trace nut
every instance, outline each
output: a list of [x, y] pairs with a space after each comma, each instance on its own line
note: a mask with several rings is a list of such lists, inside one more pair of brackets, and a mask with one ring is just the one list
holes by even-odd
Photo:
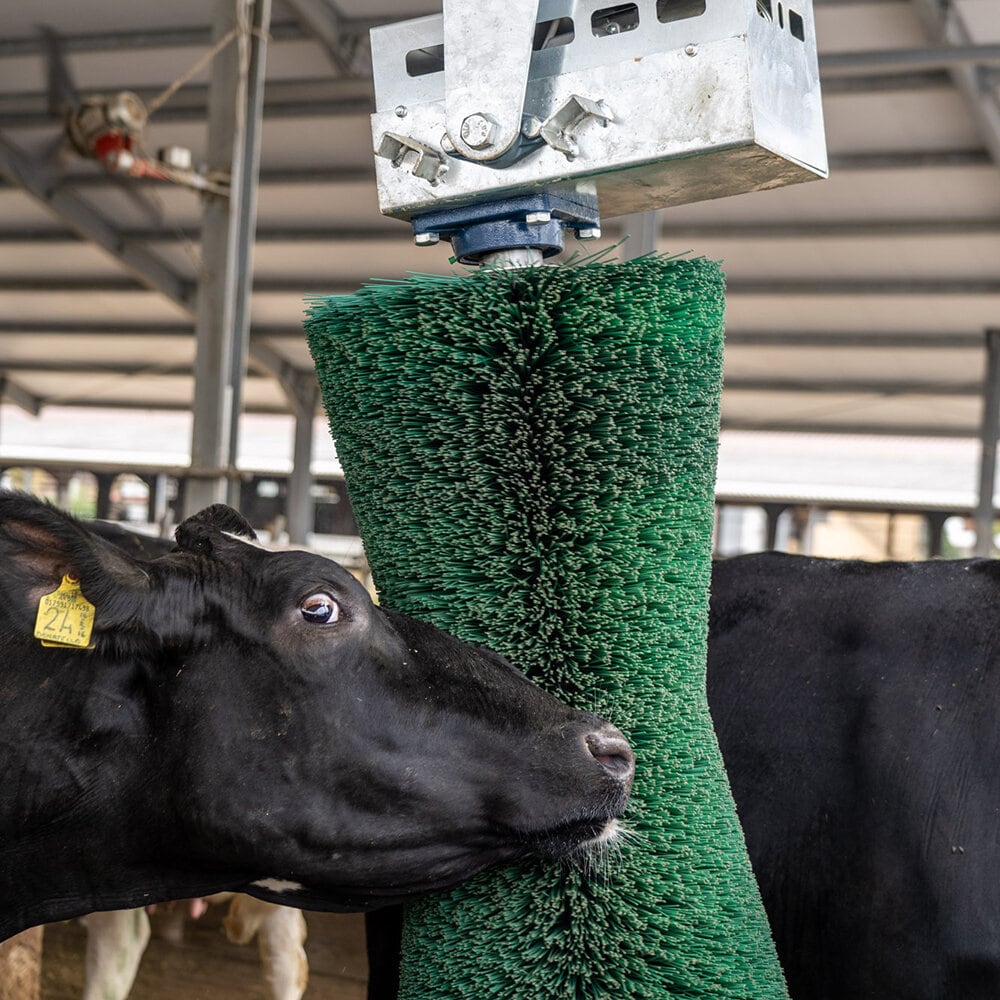
[[481, 113], [474, 113], [463, 120], [461, 127], [461, 138], [472, 149], [483, 149], [493, 145], [497, 129], [497, 123], [488, 115]]

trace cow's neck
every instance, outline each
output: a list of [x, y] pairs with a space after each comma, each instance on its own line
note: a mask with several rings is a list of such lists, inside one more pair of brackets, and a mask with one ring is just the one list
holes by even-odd
[[222, 891], [236, 881], [201, 870], [184, 870], [181, 823], [174, 815], [169, 790], [176, 778], [134, 685], [135, 667], [93, 672], [81, 683], [89, 661], [56, 657], [51, 661], [34, 661], [35, 672], [14, 677], [11, 667], [0, 685], [0, 709], [5, 725], [0, 737], [0, 773], [4, 778], [4, 794], [0, 799], [0, 940], [26, 927], [106, 909], [119, 909]]

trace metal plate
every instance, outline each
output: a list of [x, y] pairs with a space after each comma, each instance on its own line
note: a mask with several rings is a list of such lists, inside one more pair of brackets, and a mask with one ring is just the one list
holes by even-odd
[[[771, 0], [783, 23], [759, 15], [755, 0], [706, 0], [705, 13], [664, 23], [657, 20], [655, 0], [637, 5], [639, 25], [614, 36], [598, 36], [590, 27], [604, 3], [543, 3], [539, 18], [573, 17], [575, 34], [572, 43], [534, 53], [524, 106], [525, 113], [543, 120], [575, 96], [603, 103], [615, 120], [604, 128], [596, 119], [582, 124], [574, 136], [579, 152], [573, 159], [547, 145], [504, 168], [447, 157], [448, 170], [436, 186], [412, 174], [407, 164], [375, 159], [380, 208], [385, 214], [408, 219], [429, 209], [499, 198], [538, 189], [597, 192], [604, 218], [826, 177], [827, 165], [810, 4], [796, 4], [795, 10]], [[413, 78], [406, 73], [406, 53], [443, 44], [443, 21], [432, 17], [372, 31], [377, 109], [371, 120], [375, 147], [385, 132], [405, 133], [423, 145], [441, 150], [446, 128], [443, 71]]]

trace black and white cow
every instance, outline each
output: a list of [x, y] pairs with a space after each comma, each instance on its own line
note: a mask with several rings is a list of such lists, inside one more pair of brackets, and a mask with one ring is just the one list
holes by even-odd
[[715, 565], [711, 606], [708, 680], [709, 700], [751, 856], [794, 1000], [994, 1000], [1000, 996], [1000, 561], [972, 560], [874, 564], [771, 554], [741, 556]]
[[[212, 507], [179, 526], [175, 552], [140, 562], [56, 509], [22, 494], [3, 493], [0, 504], [0, 940], [27, 926], [87, 913], [232, 890], [308, 909], [364, 909], [456, 883], [489, 866], [535, 853], [565, 857], [614, 836], [633, 776], [633, 754], [619, 731], [594, 715], [574, 711], [541, 691], [501, 657], [372, 603], [363, 587], [338, 565], [310, 553], [268, 551], [248, 543], [249, 525], [227, 507]], [[96, 609], [90, 648], [43, 647], [34, 636], [40, 601], [69, 578]]]
[[[875, 564], [764, 553], [720, 561], [713, 568], [708, 658], [709, 701], [744, 831], [793, 1000], [996, 1000], [1000, 995], [1000, 559]], [[398, 910], [368, 914], [370, 948], [377, 957], [377, 1000], [395, 997], [400, 925]]]

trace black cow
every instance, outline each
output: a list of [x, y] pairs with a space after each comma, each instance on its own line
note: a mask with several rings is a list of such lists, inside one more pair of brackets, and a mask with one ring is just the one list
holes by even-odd
[[[765, 553], [722, 560], [713, 567], [708, 660], [708, 698], [749, 849], [793, 1000], [996, 1000], [1000, 995], [1000, 559], [890, 564], [829, 560]], [[400, 916], [390, 910], [369, 914], [370, 948], [379, 958], [377, 1000], [394, 997]]]
[[[253, 530], [235, 511], [217, 505], [179, 526], [175, 552], [140, 562], [56, 509], [22, 494], [0, 493], [0, 866], [0, 940], [27, 926], [87, 913], [236, 889], [272, 901], [312, 909], [366, 909], [456, 883], [491, 865], [535, 854], [566, 857], [612, 837], [632, 779], [633, 754], [619, 732], [596, 716], [574, 711], [547, 695], [497, 655], [374, 604], [350, 574], [325, 558], [302, 552], [269, 552], [248, 542]], [[41, 599], [72, 579], [96, 611], [88, 648], [42, 647], [34, 636]], [[64, 602], [42, 614], [49, 629], [80, 623]]]
[[972, 560], [874, 564], [769, 554], [737, 557], [715, 565], [710, 623], [708, 686], [710, 704], [751, 855], [793, 1000], [996, 1000], [1000, 995], [1000, 561]]

